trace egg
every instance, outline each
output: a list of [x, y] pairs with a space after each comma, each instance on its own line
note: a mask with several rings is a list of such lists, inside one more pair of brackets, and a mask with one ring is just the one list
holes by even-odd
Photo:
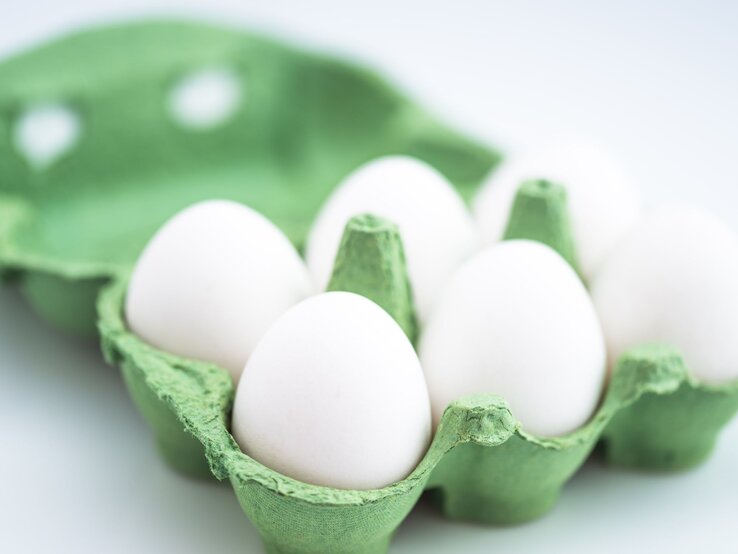
[[521, 156], [506, 163], [483, 185], [474, 202], [474, 212], [486, 245], [502, 240], [506, 228], [515, 194], [522, 182], [531, 179], [545, 179], [564, 186], [567, 192], [567, 204], [571, 221], [577, 257], [584, 278], [590, 278], [611, 250], [633, 225], [640, 214], [641, 204], [637, 189], [619, 161], [597, 144], [586, 141], [562, 141], [536, 152]]
[[592, 285], [593, 298], [603, 326], [612, 365], [625, 350], [646, 343], [664, 343], [679, 349], [693, 375], [701, 381], [716, 384], [738, 379], [738, 237], [734, 231], [712, 215], [685, 206], [663, 206], [644, 217], [617, 249], [594, 279]]
[[153, 237], [143, 251], [130, 278], [125, 305], [126, 321], [133, 332], [155, 347], [180, 356], [214, 363], [226, 369], [237, 380], [250, 354], [267, 328], [290, 307], [312, 293], [312, 284], [307, 269], [294, 248], [281, 231], [262, 215], [239, 203], [223, 200], [213, 200], [195, 204], [176, 214]]
[[380, 307], [364, 297], [348, 292], [327, 292], [307, 299], [290, 309], [266, 333], [249, 359], [238, 387], [232, 417], [233, 436], [244, 452], [271, 469], [306, 483], [344, 489], [377, 489], [403, 479], [415, 468], [427, 450], [431, 431], [430, 405], [422, 371], [415, 351], [398, 324]]
[[392, 156], [377, 159], [357, 169], [344, 180], [325, 203], [310, 232], [306, 248], [306, 262], [317, 284], [325, 288], [329, 281], [339, 245], [346, 224], [352, 216], [368, 213], [385, 218], [398, 225], [403, 243], [416, 310], [420, 321], [425, 318], [440, 288], [458, 266], [479, 248], [478, 231], [461, 198], [442, 175], [425, 163], [409, 157]]
[[485, 393], [497, 394], [506, 399], [513, 414], [527, 432], [544, 437], [560, 436], [578, 429], [590, 419], [597, 407], [606, 381], [606, 357], [604, 341], [594, 308], [586, 290], [575, 272], [554, 250], [540, 243], [526, 240], [512, 240], [499, 243], [480, 252], [457, 271], [440, 297], [421, 338], [419, 354], [425, 373], [432, 405], [434, 423], [438, 423], [445, 408], [454, 400], [470, 394]]

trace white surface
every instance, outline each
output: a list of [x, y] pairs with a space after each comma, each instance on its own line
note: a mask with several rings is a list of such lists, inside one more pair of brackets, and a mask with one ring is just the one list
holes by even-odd
[[[738, 170], [734, 160], [738, 134], [738, 33], [738, 4], [717, 0], [626, 2], [463, 1], [433, 5], [427, 1], [353, 3], [322, 0], [303, 2], [280, 0], [247, 4], [241, 0], [221, 0], [217, 9], [223, 20], [276, 29], [296, 41], [305, 40], [355, 53], [384, 69], [437, 112], [491, 142], [515, 149], [566, 133], [589, 133], [618, 150], [650, 197], [695, 202], [723, 215], [736, 227], [738, 219]], [[148, 430], [135, 411], [115, 370], [104, 365], [95, 346], [75, 343], [40, 324], [11, 291], [0, 291], [0, 435], [4, 440], [0, 466], [0, 552], [259, 552], [258, 535], [242, 515], [230, 488], [185, 480], [168, 470], [158, 458]], [[674, 476], [644, 475], [607, 469], [591, 462], [570, 482], [554, 511], [544, 519], [521, 527], [493, 529], [445, 521], [422, 503], [400, 529], [391, 549], [395, 553], [501, 552], [598, 553], [645, 552], [734, 552], [738, 543], [738, 468], [738, 419], [725, 430], [711, 461], [693, 472]], [[108, 2], [5, 0], [0, 7], [0, 55], [76, 24], [138, 13], [174, 13], [179, 1], [113, 0]], [[190, 12], [213, 17], [213, 2], [187, 2]]]
[[214, 363], [228, 370], [236, 383], [252, 351], [272, 323], [291, 307], [313, 293], [313, 286], [306, 267], [296, 250], [279, 228], [258, 212], [240, 203], [226, 200], [210, 200], [197, 203], [181, 211], [164, 224], [145, 247], [132, 273], [125, 308], [131, 330], [154, 346], [181, 356]]
[[413, 347], [401, 328], [389, 314], [370, 300], [351, 292], [326, 292], [305, 300], [288, 311], [268, 330], [257, 346], [247, 364], [235, 398], [232, 421], [233, 436], [244, 451], [266, 466], [303, 482], [345, 489], [378, 489], [404, 479], [416, 468], [429, 446], [431, 431], [430, 405], [424, 375]]
[[426, 319], [440, 291], [455, 269], [476, 252], [481, 245], [478, 228], [460, 196], [439, 172], [425, 163], [406, 156], [388, 156], [367, 163], [348, 176], [326, 201], [318, 215], [308, 237], [305, 256], [308, 267], [320, 288], [327, 287], [346, 224], [353, 216], [368, 213], [388, 219], [399, 227], [417, 314], [421, 322]]
[[622, 163], [595, 142], [579, 139], [564, 139], [545, 146], [540, 151], [523, 153], [520, 157], [508, 159], [481, 188], [473, 203], [475, 216], [480, 225], [485, 243], [490, 244], [503, 239], [517, 190], [522, 182], [532, 179], [545, 179], [565, 187], [568, 209], [576, 251], [576, 259], [584, 277], [590, 279], [614, 246], [628, 231], [640, 214], [641, 204], [639, 192]]
[[491, 246], [468, 261], [455, 273], [443, 291], [421, 335], [419, 354], [427, 381], [432, 404], [434, 424], [438, 425], [447, 406], [455, 400], [470, 394], [493, 391], [507, 400], [512, 412], [527, 432], [546, 437], [560, 436], [574, 431], [589, 421], [599, 403], [607, 376], [605, 343], [593, 304], [579, 276], [563, 258], [548, 246], [528, 240], [510, 240]]

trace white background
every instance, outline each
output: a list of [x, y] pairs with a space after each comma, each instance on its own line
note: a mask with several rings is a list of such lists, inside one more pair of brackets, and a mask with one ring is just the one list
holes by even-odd
[[[295, 43], [342, 53], [376, 66], [445, 120], [510, 153], [560, 135], [589, 134], [610, 146], [627, 161], [649, 201], [680, 200], [707, 207], [738, 227], [738, 3], [729, 1], [553, 2], [510, 1], [394, 2], [375, 0], [365, 3], [273, 0], [269, 2], [65, 1], [0, 0], [0, 57], [80, 24], [144, 14], [200, 16], [273, 32]], [[190, 481], [169, 471], [158, 458], [145, 424], [132, 407], [116, 369], [104, 365], [94, 344], [71, 340], [42, 325], [11, 290], [0, 291], [0, 552], [259, 552], [256, 531], [242, 515], [229, 486]], [[544, 519], [518, 528], [493, 529], [445, 521], [422, 503], [400, 529], [391, 552], [738, 552], [738, 418], [726, 429], [711, 461], [695, 471], [678, 475], [652, 475], [624, 472], [589, 463], [568, 486], [558, 507]]]

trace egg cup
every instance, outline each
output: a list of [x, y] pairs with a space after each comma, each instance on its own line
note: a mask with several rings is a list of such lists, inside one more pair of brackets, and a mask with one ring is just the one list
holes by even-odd
[[610, 464], [638, 469], [660, 471], [679, 471], [694, 467], [706, 460], [714, 448], [719, 432], [738, 413], [738, 379], [723, 385], [705, 384], [694, 378], [676, 349], [652, 345], [633, 350], [621, 358], [616, 371], [626, 375], [634, 381], [642, 379], [645, 372], [660, 376], [653, 392], [636, 396], [610, 420], [602, 435], [599, 449]]
[[[374, 73], [342, 61], [294, 49], [280, 43], [234, 29], [187, 22], [145, 21], [89, 29], [60, 39], [0, 62], [0, 277], [17, 284], [29, 303], [44, 319], [67, 331], [94, 337], [96, 320], [95, 301], [102, 286], [131, 268], [149, 237], [170, 217], [188, 205], [213, 197], [243, 201], [275, 222], [299, 246], [321, 204], [334, 185], [356, 166], [384, 154], [404, 154], [424, 159], [445, 173], [467, 199], [498, 158], [497, 154], [442, 125]], [[171, 99], [179, 84], [206, 70], [230, 70], [241, 95], [230, 118], [206, 128], [188, 126], [172, 110]], [[48, 166], [35, 166], [16, 140], [23, 116], [39, 106], [59, 106], [78, 121], [79, 134]]]
[[[738, 411], [738, 379], [723, 385], [704, 384], [692, 376], [678, 350], [667, 345], [651, 344], [635, 348], [621, 356], [613, 370], [608, 389], [608, 397], [596, 419], [601, 416], [611, 395], [617, 395], [619, 405], [610, 406], [605, 418], [606, 425], [600, 429], [598, 451], [610, 465], [648, 470], [665, 471], [689, 469], [705, 460], [713, 449], [719, 432]], [[566, 193], [564, 187], [542, 180], [533, 180], [521, 184], [514, 202], [504, 239], [524, 238], [541, 241], [554, 248], [577, 270], [575, 248], [566, 206]]]

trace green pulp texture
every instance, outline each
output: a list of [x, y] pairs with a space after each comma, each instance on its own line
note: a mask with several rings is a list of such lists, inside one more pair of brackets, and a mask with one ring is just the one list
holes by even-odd
[[[335, 59], [308, 53], [238, 30], [192, 23], [152, 21], [92, 29], [69, 36], [0, 62], [0, 275], [14, 275], [31, 304], [46, 318], [62, 328], [83, 333], [94, 332], [94, 300], [101, 285], [132, 266], [149, 237], [173, 214], [196, 201], [221, 197], [243, 202], [270, 218], [300, 247], [321, 203], [340, 180], [359, 165], [381, 155], [406, 154], [428, 161], [448, 177], [466, 199], [499, 158], [495, 153], [444, 126], [372, 72]], [[172, 117], [168, 102], [174, 86], [197, 70], [225, 67], [236, 75], [244, 97], [231, 118], [211, 129], [186, 129]], [[17, 124], [28, 109], [47, 103], [64, 105], [79, 118], [81, 130], [78, 142], [50, 166], [40, 170], [28, 162], [14, 140]]]
[[390, 222], [368, 214], [353, 217], [346, 225], [327, 290], [332, 291], [347, 291], [362, 295], [378, 304], [394, 318], [412, 342], [416, 342], [418, 329], [409, 277], [405, 270], [406, 264], [404, 250], [397, 226]]
[[[663, 371], [672, 373], [678, 380], [678, 386], [668, 388], [668, 394], [647, 395], [633, 403], [629, 409], [617, 413], [610, 422], [602, 438], [602, 445], [607, 460], [616, 465], [656, 471], [689, 469], [704, 461], [713, 450], [719, 432], [732, 418], [738, 410], [738, 381], [723, 385], [705, 385], [692, 378], [680, 357], [663, 355], [649, 362], [655, 366], [660, 364]], [[620, 362], [624, 372], [636, 378], [640, 371], [658, 371], [659, 367], [645, 368], [638, 365], [637, 360], [625, 356]]]
[[[643, 346], [624, 355], [615, 369], [599, 410], [585, 426], [563, 437], [543, 439], [523, 431], [503, 398], [486, 393], [458, 399], [445, 412], [429, 451], [410, 477], [377, 491], [338, 490], [301, 483], [269, 469], [241, 452], [228, 430], [233, 387], [227, 373], [219, 368], [176, 358], [152, 348], [127, 331], [123, 315], [126, 281], [122, 280], [104, 291], [99, 303], [101, 333], [107, 358], [122, 367], [134, 397], [162, 443], [168, 435], [176, 456], [191, 456], [200, 444], [216, 478], [229, 478], [244, 511], [259, 531], [268, 552], [291, 553], [384, 553], [394, 532], [424, 490], [428, 490], [447, 517], [497, 524], [521, 523], [545, 514], [555, 503], [563, 487], [603, 437], [607, 459], [615, 463], [662, 469], [683, 468], [704, 458], [720, 429], [738, 408], [738, 382], [721, 387], [706, 387], [692, 380], [677, 350], [659, 345]], [[395, 226], [375, 216], [361, 214], [347, 224], [334, 268], [331, 286], [365, 295], [388, 310], [412, 337], [415, 330], [411, 294], [400, 237]], [[538, 202], [550, 203], [549, 210], [566, 208], [557, 185], [547, 185], [544, 189], [521, 186], [519, 207], [512, 210], [510, 226], [517, 228], [516, 238], [528, 238], [540, 232], [537, 226], [528, 230], [517, 220], [539, 222], [523, 213], [529, 194]], [[169, 430], [176, 419], [189, 435]], [[201, 469], [195, 460], [177, 463], [181, 470], [188, 464]], [[565, 216], [553, 220], [567, 222]]]
[[543, 180], [531, 180], [521, 184], [516, 194], [504, 236], [504, 240], [519, 239], [527, 239], [542, 242], [558, 252], [574, 269], [578, 270], [573, 236], [567, 208], [567, 196], [565, 187]]

